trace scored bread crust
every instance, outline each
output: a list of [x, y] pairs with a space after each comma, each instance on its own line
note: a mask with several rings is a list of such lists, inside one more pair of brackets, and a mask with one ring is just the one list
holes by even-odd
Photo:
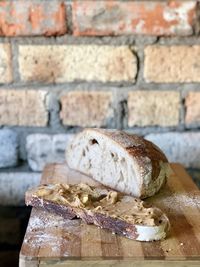
[[[136, 197], [145, 198], [154, 195], [165, 184], [166, 180], [170, 173], [170, 167], [167, 159], [163, 152], [155, 145], [151, 142], [146, 140], [143, 138], [133, 134], [129, 134], [123, 131], [99, 129], [94, 128], [92, 129], [85, 129], [74, 138], [66, 150], [66, 159], [67, 163], [70, 168], [81, 172], [91, 177], [101, 183], [112, 188], [127, 194], [130, 194]], [[113, 165], [115, 170], [110, 175], [108, 172], [108, 168], [113, 169], [108, 165]], [[102, 169], [97, 172], [97, 168], [100, 168], [100, 164]], [[113, 159], [109, 157], [109, 153], [112, 155]], [[107, 158], [103, 158], [106, 152]], [[119, 172], [120, 167], [124, 170]], [[98, 145], [100, 149], [96, 149]]]

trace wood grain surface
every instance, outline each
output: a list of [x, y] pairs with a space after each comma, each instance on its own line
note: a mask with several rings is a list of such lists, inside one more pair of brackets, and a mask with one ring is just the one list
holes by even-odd
[[[38, 209], [33, 208], [20, 254], [20, 267], [51, 266], [135, 266], [200, 266], [200, 192], [192, 180], [180, 164], [172, 164], [173, 173], [170, 177], [166, 185], [156, 196], [146, 199], [150, 203], [154, 204], [163, 210], [170, 219], [171, 227], [170, 233], [166, 239], [162, 241], [150, 242], [143, 242], [135, 241], [113, 234], [108, 231], [92, 225], [87, 225], [83, 223], [79, 219], [71, 220], [65, 220], [61, 217]], [[69, 183], [86, 182], [90, 184], [99, 184], [82, 174], [69, 170], [66, 165], [60, 164], [51, 164], [46, 167], [43, 173], [41, 183], [48, 183], [65, 182]]]

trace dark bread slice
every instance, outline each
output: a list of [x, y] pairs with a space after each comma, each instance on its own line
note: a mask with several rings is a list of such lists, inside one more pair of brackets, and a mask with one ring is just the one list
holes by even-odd
[[60, 216], [61, 216], [66, 219], [72, 219], [76, 218], [76, 215], [74, 211], [69, 206], [61, 205], [57, 205], [59, 204], [52, 202], [54, 201], [46, 200], [44, 199], [35, 195], [32, 195], [32, 192], [35, 192], [31, 190], [29, 191], [27, 191], [25, 197], [25, 201], [27, 206], [31, 206], [43, 209], [51, 213], [55, 213]]
[[53, 184], [49, 185], [43, 185], [38, 187], [38, 188], [27, 191], [25, 201], [26, 199], [26, 205], [30, 205], [36, 207], [43, 208], [48, 211], [58, 214], [67, 219], [72, 219], [76, 217], [81, 218], [86, 224], [93, 224], [124, 236], [131, 239], [142, 241], [146, 241], [159, 240], [165, 238], [169, 228], [169, 221], [165, 214], [160, 210], [154, 207], [149, 207], [142, 201], [133, 197], [124, 195], [115, 191], [102, 188], [89, 186], [85, 184], [68, 185], [66, 184]]

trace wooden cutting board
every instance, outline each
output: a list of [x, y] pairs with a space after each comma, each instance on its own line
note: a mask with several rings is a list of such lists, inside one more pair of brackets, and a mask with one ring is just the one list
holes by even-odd
[[[106, 230], [100, 229], [96, 226], [83, 224], [80, 219], [70, 220], [65, 220], [58, 216], [44, 211], [33, 208], [20, 254], [20, 267], [71, 266], [144, 266], [200, 266], [200, 192], [197, 187], [180, 164], [171, 164], [174, 172], [169, 179], [167, 184], [157, 195], [146, 200], [151, 203], [156, 205], [166, 212], [171, 222], [171, 230], [169, 236], [164, 241], [148, 242], [141, 242], [130, 240], [120, 236], [113, 234]], [[90, 184], [95, 184], [97, 183], [83, 175], [69, 170], [64, 164], [51, 164], [46, 167], [43, 173], [41, 183], [48, 183], [65, 182], [69, 183], [86, 182]]]

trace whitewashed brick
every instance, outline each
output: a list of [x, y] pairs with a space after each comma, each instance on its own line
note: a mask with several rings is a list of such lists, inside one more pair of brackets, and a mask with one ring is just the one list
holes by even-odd
[[25, 192], [30, 188], [37, 186], [40, 182], [41, 175], [40, 173], [22, 172], [8, 172], [10, 173], [5, 172], [1, 172], [0, 175], [0, 205], [5, 205], [20, 206], [25, 204], [24, 200], [25, 196]]
[[16, 132], [13, 131], [9, 129], [4, 129], [0, 130], [0, 168], [2, 168], [16, 166], [18, 161], [18, 140]]
[[168, 158], [170, 162], [177, 162], [182, 163], [185, 167], [200, 168], [200, 132], [185, 132], [181, 133], [175, 132], [167, 132], [169, 133], [150, 134], [145, 137], [147, 139], [151, 141], [160, 147], [164, 152]]
[[73, 134], [58, 134], [54, 135], [42, 134], [32, 134], [28, 136], [27, 135], [26, 146], [28, 162], [28, 163], [31, 169], [35, 171], [42, 171], [44, 167], [46, 164], [55, 162], [59, 163], [64, 162], [65, 157], [64, 156], [65, 150], [68, 142], [73, 138]]

